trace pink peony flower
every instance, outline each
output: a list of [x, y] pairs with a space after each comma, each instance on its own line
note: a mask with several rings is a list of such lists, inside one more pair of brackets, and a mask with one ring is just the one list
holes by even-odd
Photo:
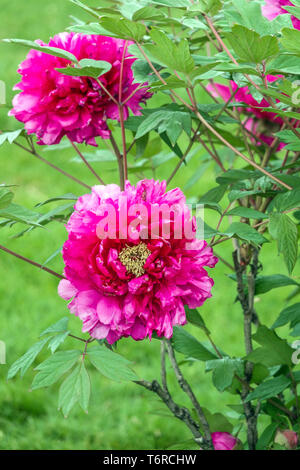
[[[118, 107], [102, 89], [94, 78], [63, 75], [55, 69], [64, 68], [72, 62], [31, 49], [26, 59], [20, 66], [18, 71], [22, 76], [21, 82], [14, 87], [22, 92], [15, 96], [13, 102], [13, 109], [8, 113], [25, 124], [25, 128], [29, 134], [35, 133], [39, 139], [38, 143], [42, 145], [50, 145], [59, 143], [63, 136], [67, 135], [72, 141], [79, 143], [83, 142], [96, 146], [95, 137], [109, 138], [110, 134], [107, 124], [107, 119], [119, 120]], [[72, 53], [78, 60], [85, 59], [103, 60], [112, 64], [111, 70], [99, 78], [111, 95], [118, 100], [119, 96], [120, 71], [126, 41], [119, 39], [96, 35], [86, 35], [75, 33], [60, 33], [50, 40], [49, 46], [63, 49]], [[123, 70], [122, 91], [123, 103], [136, 89], [139, 85], [133, 83], [134, 79], [131, 66], [135, 60], [126, 50]], [[130, 110], [136, 115], [140, 114], [141, 104], [145, 102], [151, 95], [146, 88], [141, 88], [133, 95], [124, 106], [124, 118], [127, 119]], [[38, 40], [38, 44], [45, 46], [46, 44]]]
[[[285, 9], [284, 10], [284, 6], [294, 6], [291, 1], [287, 0], [265, 0], [265, 5], [262, 6], [262, 12], [265, 17], [270, 20], [271, 20], [275, 19], [278, 15], [290, 13]], [[295, 29], [300, 29], [300, 21], [297, 17], [291, 16], [291, 18], [293, 25]]]
[[[247, 105], [247, 107], [239, 108], [239, 112], [248, 114], [252, 116], [244, 121], [245, 127], [253, 133], [268, 145], [271, 145], [274, 140], [273, 136], [268, 134], [268, 130], [278, 132], [283, 123], [282, 119], [274, 113], [259, 109], [262, 108], [266, 108], [270, 106], [266, 99], [264, 98], [258, 103], [251, 94], [248, 86], [239, 88], [235, 82], [231, 81], [231, 87], [216, 83], [207, 85], [207, 89], [216, 97], [221, 96], [225, 102], [229, 100], [233, 92], [238, 89], [234, 97], [234, 101], [238, 103], [242, 103]], [[267, 81], [271, 83], [282, 77], [277, 76], [267, 75]], [[285, 146], [282, 142], [277, 149], [278, 150]]]
[[275, 443], [285, 447], [286, 449], [291, 450], [297, 448], [298, 442], [298, 434], [295, 432], [291, 430], [278, 430], [275, 437]]
[[[166, 181], [142, 180], [134, 187], [127, 181], [124, 192], [116, 185], [94, 186], [91, 193], [80, 197], [75, 206], [75, 210], [66, 226], [69, 236], [63, 247], [66, 280], [62, 280], [59, 285], [59, 295], [67, 300], [73, 298], [68, 307], [72, 313], [80, 317], [83, 323], [83, 331], [98, 339], [105, 339], [111, 344], [123, 337], [131, 337], [135, 340], [141, 340], [157, 331], [158, 336], [172, 337], [174, 325], [182, 325], [186, 323], [184, 305], [194, 308], [200, 306], [210, 297], [213, 284], [204, 267], [214, 267], [217, 260], [205, 241], [196, 239], [196, 220], [192, 217], [181, 190], [177, 189], [166, 192]], [[192, 221], [192, 231], [180, 237], [176, 235], [176, 223]], [[99, 237], [101, 227], [107, 228], [106, 236]], [[161, 231], [169, 226], [169, 234], [163, 236]], [[163, 209], [163, 215], [158, 218], [153, 216]], [[142, 212], [146, 212], [146, 219], [139, 216]], [[158, 231], [157, 237], [150, 234]], [[117, 216], [117, 221], [113, 216], [114, 211]], [[107, 223], [109, 213], [111, 217]]]
[[235, 450], [239, 449], [240, 443], [239, 439], [238, 439], [227, 432], [213, 432], [211, 435], [214, 448], [214, 450]]

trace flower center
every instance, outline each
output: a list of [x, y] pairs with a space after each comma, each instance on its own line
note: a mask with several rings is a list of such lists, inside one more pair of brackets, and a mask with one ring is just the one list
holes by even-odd
[[147, 247], [145, 243], [142, 242], [137, 245], [131, 246], [132, 247], [126, 246], [119, 254], [119, 258], [121, 262], [126, 268], [128, 273], [132, 273], [136, 277], [142, 276], [145, 272], [144, 265], [151, 252]]

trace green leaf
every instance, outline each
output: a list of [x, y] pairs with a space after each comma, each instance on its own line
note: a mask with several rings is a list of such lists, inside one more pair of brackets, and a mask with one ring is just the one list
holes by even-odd
[[226, 235], [230, 237], [234, 236], [234, 235], [242, 239], [255, 244], [259, 245], [269, 241], [253, 228], [247, 224], [239, 222], [234, 222], [225, 230], [224, 235]]
[[111, 70], [112, 66], [109, 62], [98, 60], [87, 59], [83, 59], [79, 62], [78, 67], [69, 66], [65, 68], [57, 68], [56, 70], [64, 75], [77, 76], [81, 77], [82, 76], [97, 78], [105, 74]]
[[89, 7], [85, 4], [79, 0], [69, 0], [73, 3], [81, 8], [85, 11], [98, 18], [100, 18], [100, 15], [93, 9]]
[[166, 134], [170, 141], [172, 146], [175, 145], [177, 140], [181, 134], [183, 130], [190, 136], [191, 130], [191, 118], [190, 114], [186, 112], [165, 110], [166, 109], [162, 109], [153, 113], [152, 113], [143, 120], [139, 126], [135, 138], [139, 139], [148, 133], [153, 130], [157, 130], [159, 134], [167, 133]]
[[78, 401], [83, 410], [87, 412], [90, 395], [90, 380], [83, 361], [80, 363], [65, 380], [62, 384], [59, 391], [59, 409], [61, 409], [64, 416], [67, 417], [74, 406]]
[[0, 209], [3, 209], [7, 207], [11, 202], [12, 201], [14, 196], [12, 192], [6, 189], [0, 189]]
[[187, 306], [183, 307], [185, 308], [186, 317], [188, 322], [202, 329], [207, 333], [209, 334], [209, 331], [205, 324], [205, 323], [201, 315], [197, 309], [191, 309]]
[[245, 402], [248, 402], [255, 399], [261, 400], [265, 400], [269, 398], [274, 397], [285, 390], [291, 383], [291, 380], [286, 377], [282, 375], [281, 376], [273, 378], [264, 382], [255, 388], [255, 390], [246, 397]]
[[222, 392], [231, 386], [235, 373], [243, 374], [243, 362], [239, 359], [233, 359], [226, 357], [225, 358], [216, 360], [208, 361], [206, 365], [207, 366], [206, 370], [213, 370], [212, 380], [215, 387], [221, 392]]
[[211, 413], [208, 409], [204, 408], [203, 407], [203, 411], [208, 422], [209, 426], [211, 432], [225, 432], [232, 433], [233, 429], [233, 425], [231, 424], [227, 418], [227, 417], [220, 413]]
[[38, 219], [40, 215], [36, 212], [32, 211], [14, 203], [11, 203], [3, 209], [0, 209], [0, 218], [3, 218], [33, 226], [40, 226]]
[[190, 7], [191, 5], [190, 1], [188, 0], [151, 0], [151, 3], [163, 6], [173, 7], [177, 8], [186, 7]]
[[295, 188], [295, 189], [279, 194], [274, 198], [273, 203], [277, 210], [281, 212], [282, 211], [289, 210], [295, 208], [295, 209], [300, 206], [300, 188]]
[[257, 349], [252, 352], [247, 356], [247, 360], [256, 363], [260, 363], [269, 367], [284, 364], [291, 365], [291, 361], [293, 352], [292, 348], [288, 345], [286, 341], [281, 338], [272, 330], [263, 325], [258, 326], [257, 334], [253, 335], [253, 339], [263, 347]]
[[69, 317], [64, 317], [54, 324], [50, 326], [39, 335], [42, 336], [43, 336], [50, 333], [62, 333], [67, 331], [68, 329], [68, 327]]
[[50, 339], [48, 347], [51, 350], [52, 354], [55, 353], [55, 352], [58, 348], [65, 340], [69, 335], [70, 331], [65, 331], [67, 332], [60, 333]]
[[177, 44], [173, 41], [163, 32], [157, 29], [152, 29], [151, 33], [151, 37], [155, 44], [145, 44], [144, 49], [151, 54], [160, 65], [165, 66], [177, 71], [188, 75], [189, 73], [193, 72], [195, 68], [195, 64], [189, 49], [189, 44], [187, 40], [183, 39]]
[[200, 198], [199, 202], [200, 204], [211, 203], [219, 203], [223, 197], [225, 193], [227, 188], [227, 184], [223, 184], [211, 189]]
[[32, 346], [27, 352], [14, 363], [13, 363], [8, 372], [7, 376], [7, 380], [11, 379], [12, 378], [20, 371], [21, 375], [22, 378], [26, 372], [31, 365], [34, 361], [39, 353], [43, 348], [47, 342], [49, 338], [45, 338]]
[[58, 381], [62, 375], [69, 371], [78, 360], [81, 354], [81, 352], [77, 350], [71, 350], [69, 351], [60, 351], [55, 353], [51, 356], [45, 361], [37, 366], [36, 368], [39, 372], [34, 378], [32, 385], [32, 390], [44, 387], [48, 387]]
[[98, 371], [108, 378], [117, 381], [130, 381], [137, 380], [137, 376], [129, 367], [130, 361], [104, 347], [99, 348], [88, 349], [88, 358]]
[[181, 327], [173, 327], [173, 335], [171, 340], [175, 350], [187, 356], [201, 361], [205, 361], [218, 358], [215, 354], [210, 351], [204, 346], [193, 336]]
[[282, 35], [281, 42], [285, 48], [286, 49], [290, 52], [292, 52], [296, 54], [296, 55], [300, 55], [300, 31], [299, 31], [295, 29], [284, 28], [282, 31]]
[[246, 218], [261, 219], [267, 219], [269, 216], [264, 213], [261, 212], [250, 208], [244, 207], [238, 206], [240, 207], [236, 207], [228, 212], [227, 212], [226, 216], [237, 216]]
[[[300, 151], [300, 140], [298, 136], [293, 133], [293, 131], [288, 130], [284, 130], [279, 132], [278, 131], [275, 135], [279, 137], [280, 141], [287, 143], [288, 145], [285, 146], [285, 150], [287, 150]], [[299, 69], [299, 75], [300, 73], [300, 67]]]
[[140, 23], [131, 21], [124, 18], [111, 20], [111, 18], [105, 17], [100, 18], [100, 25], [104, 27], [109, 33], [115, 37], [129, 40], [133, 40], [139, 42], [142, 40], [146, 32], [145, 26]]
[[278, 41], [276, 37], [270, 35], [261, 37], [258, 33], [243, 26], [235, 25], [232, 29], [232, 33], [227, 33], [226, 36], [231, 46], [241, 61], [246, 62], [250, 62], [258, 64], [267, 59], [278, 54], [279, 50]]
[[263, 432], [259, 438], [256, 446], [256, 450], [267, 450], [268, 447], [271, 442], [273, 442], [274, 437], [276, 433], [278, 427], [278, 423], [271, 423], [270, 425], [265, 428]]
[[287, 307], [280, 312], [280, 314], [272, 326], [273, 329], [280, 327], [288, 323], [295, 323], [300, 322], [300, 303], [296, 303], [292, 305], [288, 307]]
[[45, 201], [37, 204], [36, 207], [39, 207], [47, 204], [53, 202], [64, 200], [73, 200], [77, 201], [78, 198], [79, 197], [71, 193], [68, 193], [61, 196], [59, 196], [48, 199]]
[[271, 235], [277, 240], [278, 246], [278, 252], [283, 254], [283, 256], [289, 273], [290, 275], [293, 270], [297, 260], [298, 250], [298, 231], [297, 226], [288, 215], [284, 214], [279, 214], [275, 213], [270, 215], [270, 223], [269, 227]]
[[10, 145], [11, 144], [25, 131], [22, 129], [17, 129], [19, 130], [0, 133], [0, 146], [5, 142], [7, 141]]
[[33, 41], [18, 39], [3, 39], [4, 43], [5, 42], [21, 45], [26, 47], [30, 49], [32, 49], [51, 55], [72, 61], [72, 62], [77, 63], [78, 61], [76, 57], [74, 55], [67, 51], [63, 49], [54, 47], [46, 46], [42, 46]]

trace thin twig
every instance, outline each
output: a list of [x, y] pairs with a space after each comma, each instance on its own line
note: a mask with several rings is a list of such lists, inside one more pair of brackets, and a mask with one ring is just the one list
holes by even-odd
[[69, 139], [74, 149], [85, 164], [92, 173], [96, 178], [102, 185], [105, 185], [104, 181], [101, 178], [91, 166], [79, 149], [75, 143]]
[[47, 272], [60, 279], [67, 279], [62, 275], [61, 275], [54, 271], [44, 266], [25, 257], [19, 254], [14, 252], [7, 248], [1, 245], [0, 246], [0, 250], [1, 250], [9, 254], [38, 268]]

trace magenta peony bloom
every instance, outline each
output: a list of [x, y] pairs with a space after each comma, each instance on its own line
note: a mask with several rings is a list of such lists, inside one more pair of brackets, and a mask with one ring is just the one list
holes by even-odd
[[291, 430], [278, 430], [275, 437], [275, 443], [285, 447], [286, 449], [291, 450], [296, 449], [298, 444], [298, 434], [295, 432]]
[[[261, 108], [266, 108], [270, 106], [266, 99], [264, 98], [258, 103], [251, 94], [248, 86], [239, 88], [233, 99], [238, 103], [242, 103], [247, 105], [247, 107], [239, 108], [239, 112], [248, 114], [251, 116], [244, 121], [245, 127], [258, 137], [268, 145], [271, 145], [274, 139], [275, 138], [267, 134], [268, 130], [273, 131], [279, 131], [283, 123], [283, 119], [274, 113], [258, 109]], [[216, 97], [221, 96], [225, 102], [229, 100], [233, 92], [238, 89], [238, 85], [235, 82], [231, 81], [231, 88], [225, 85], [215, 83], [207, 85], [207, 89]], [[282, 77], [280, 76], [267, 75], [267, 81], [271, 83]], [[280, 143], [277, 150], [280, 150], [286, 144]]]
[[[116, 185], [94, 186], [91, 193], [80, 197], [75, 206], [75, 210], [66, 226], [69, 236], [63, 247], [66, 280], [62, 280], [59, 285], [59, 295], [70, 302], [69, 309], [83, 321], [83, 331], [98, 339], [105, 339], [111, 344], [123, 337], [131, 337], [135, 340], [141, 340], [155, 332], [160, 336], [170, 338], [173, 333], [173, 326], [186, 324], [184, 305], [194, 308], [202, 305], [207, 298], [211, 297], [212, 280], [208, 276], [204, 266], [213, 267], [218, 261], [205, 241], [196, 239], [196, 220], [192, 217], [181, 190], [177, 189], [166, 192], [166, 183], [152, 180], [142, 180], [134, 187], [127, 181], [124, 192]], [[192, 228], [186, 236], [185, 228], [180, 235], [178, 228], [182, 223], [186, 225], [189, 220]]]
[[[286, 6], [294, 6], [291, 1], [287, 0], [265, 0], [265, 5], [262, 6], [262, 12], [265, 17], [270, 20], [272, 20], [278, 16], [278, 15], [290, 13], [283, 7]], [[291, 16], [291, 18], [293, 25], [295, 29], [300, 29], [300, 20], [293, 16]]]
[[[64, 68], [72, 62], [31, 49], [26, 59], [20, 66], [18, 71], [22, 76], [22, 81], [14, 87], [21, 92], [13, 99], [13, 109], [8, 113], [25, 124], [25, 128], [29, 134], [35, 133], [39, 139], [38, 143], [42, 145], [50, 145], [59, 143], [63, 136], [67, 135], [73, 142], [90, 144], [96, 146], [95, 137], [109, 138], [110, 134], [107, 124], [107, 119], [119, 120], [118, 107], [102, 89], [95, 79], [63, 75], [55, 69]], [[60, 33], [50, 40], [49, 46], [63, 49], [73, 54], [78, 60], [89, 59], [106, 61], [112, 64], [111, 70], [99, 78], [113, 97], [118, 101], [121, 65], [126, 41], [118, 39], [96, 35], [86, 35], [75, 33]], [[134, 91], [139, 85], [133, 83], [134, 79], [131, 66], [135, 60], [126, 50], [123, 70], [122, 91], [122, 99], [123, 103]], [[151, 95], [146, 88], [141, 88], [133, 95], [124, 106], [124, 120], [128, 117], [129, 109], [136, 115], [140, 114], [141, 104], [145, 102]], [[36, 42], [43, 46], [47, 45], [41, 41]]]
[[214, 448], [214, 450], [236, 450], [240, 447], [240, 443], [239, 439], [238, 439], [227, 432], [213, 432], [211, 435]]

